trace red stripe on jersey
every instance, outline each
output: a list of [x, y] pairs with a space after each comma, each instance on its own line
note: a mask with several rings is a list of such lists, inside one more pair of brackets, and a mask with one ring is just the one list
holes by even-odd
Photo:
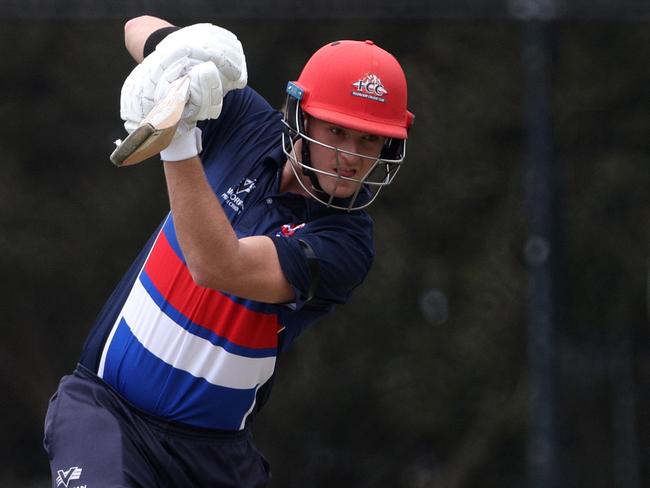
[[257, 312], [250, 310], [217, 291], [199, 286], [194, 282], [186, 266], [173, 250], [165, 234], [161, 232], [147, 260], [144, 270], [158, 290], [168, 303], [191, 321], [240, 346], [252, 348], [277, 348], [277, 333], [281, 327], [276, 315]]

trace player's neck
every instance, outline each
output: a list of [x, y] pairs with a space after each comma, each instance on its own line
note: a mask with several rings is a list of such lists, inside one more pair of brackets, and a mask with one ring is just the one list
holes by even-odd
[[291, 161], [287, 160], [284, 165], [282, 170], [280, 184], [280, 192], [283, 193], [287, 192], [299, 194], [310, 198], [310, 196], [304, 189], [297, 179], [299, 174], [303, 179], [304, 177], [303, 183], [310, 184], [307, 177], [301, 174], [301, 170], [298, 170], [296, 176], [291, 166]]

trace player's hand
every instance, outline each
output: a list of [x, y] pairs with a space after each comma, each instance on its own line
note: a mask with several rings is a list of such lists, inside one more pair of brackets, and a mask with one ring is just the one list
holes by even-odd
[[206, 23], [200, 23], [183, 28], [170, 34], [157, 45], [156, 50], [162, 53], [163, 57], [181, 48], [189, 48], [188, 56], [192, 59], [203, 61], [212, 61], [219, 71], [224, 95], [233, 89], [240, 89], [245, 87], [247, 83], [247, 67], [242, 45], [235, 34], [221, 27]]
[[182, 119], [186, 124], [195, 125], [197, 121], [216, 118], [221, 114], [224, 92], [219, 71], [213, 63], [208, 61], [197, 64], [193, 58], [187, 64], [182, 58], [175, 63], [179, 66], [172, 65], [165, 70], [155, 89], [154, 98], [156, 102], [164, 97], [172, 86], [186, 71], [190, 79], [189, 89], [190, 93], [188, 101], [183, 112]]
[[194, 127], [196, 121], [219, 117], [223, 96], [232, 89], [245, 87], [247, 79], [247, 69], [241, 44], [234, 34], [222, 28], [209, 24], [198, 24], [174, 32], [158, 44], [155, 51], [145, 58], [128, 76], [122, 88], [120, 113], [128, 132], [132, 132], [153, 107], [157, 101], [164, 97], [173, 81], [191, 72], [190, 98], [182, 118], [188, 129]]
[[[202, 148], [201, 139], [201, 131], [195, 126], [198, 120], [218, 117], [222, 110], [223, 91], [219, 71], [213, 63], [208, 61], [192, 67], [188, 74], [190, 81], [190, 97], [177, 128], [171, 144], [161, 152], [161, 158], [167, 162], [184, 160], [200, 154]], [[170, 66], [161, 79], [156, 88], [156, 100], [162, 98], [177, 80], [176, 71], [181, 69]]]
[[[193, 66], [199, 64], [199, 61], [191, 60], [188, 56], [188, 49], [181, 49], [168, 53], [163, 57], [161, 53], [155, 51], [145, 58], [142, 63], [136, 66], [127, 77], [121, 89], [120, 104], [120, 116], [125, 122], [124, 127], [130, 133], [138, 126], [155, 105], [164, 95], [163, 90], [157, 91], [157, 87], [166, 70], [167, 72], [166, 79], [179, 78]], [[172, 80], [163, 86], [168, 90]]]

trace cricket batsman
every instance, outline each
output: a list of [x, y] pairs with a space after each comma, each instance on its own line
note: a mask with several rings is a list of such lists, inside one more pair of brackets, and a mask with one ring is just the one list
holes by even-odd
[[397, 59], [371, 41], [340, 40], [324, 45], [307, 62], [296, 81], [287, 83], [285, 110], [276, 110], [247, 84], [247, 69], [242, 45], [234, 34], [210, 23], [178, 28], [159, 18], [143, 16], [125, 23], [125, 45], [138, 64], [126, 79], [121, 92], [121, 114], [128, 132], [133, 131], [181, 76], [190, 78], [189, 98], [171, 144], [160, 153], [171, 209], [111, 294], [92, 327], [74, 372], [62, 378], [46, 414], [44, 444], [50, 461], [53, 488], [164, 487], [264, 487], [270, 479], [269, 464], [254, 445], [250, 425], [269, 397], [277, 358], [312, 323], [346, 301], [368, 273], [374, 256], [373, 224], [365, 209], [386, 185], [390, 185], [404, 160], [406, 141], [414, 116], [407, 110], [407, 83]]

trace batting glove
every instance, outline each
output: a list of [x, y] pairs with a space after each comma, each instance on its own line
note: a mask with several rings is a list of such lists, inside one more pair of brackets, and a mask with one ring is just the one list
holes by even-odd
[[188, 56], [193, 59], [204, 61], [211, 61], [218, 68], [222, 82], [224, 95], [233, 89], [240, 89], [245, 87], [247, 83], [247, 67], [242, 45], [235, 34], [223, 28], [207, 23], [202, 23], [183, 28], [170, 34], [157, 45], [156, 50], [162, 52], [163, 56], [173, 52], [182, 46], [190, 49]]
[[[128, 76], [121, 89], [120, 106], [120, 116], [125, 122], [124, 126], [129, 133], [135, 129], [152, 109], [155, 104], [165, 94], [161, 91], [157, 93], [156, 89], [165, 71], [169, 69], [167, 79], [173, 76], [180, 77], [199, 62], [188, 57], [188, 49], [180, 48], [173, 52], [169, 52], [165, 56], [155, 51], [145, 58], [142, 63], [136, 66]], [[169, 88], [168, 82], [165, 87]]]
[[[186, 127], [185, 132], [194, 127], [197, 120], [217, 118], [221, 112], [223, 96], [230, 90], [245, 87], [247, 82], [247, 71], [244, 54], [241, 44], [234, 34], [222, 28], [209, 24], [197, 24], [179, 30], [171, 34], [158, 44], [155, 51], [145, 58], [130, 74], [122, 87], [120, 113], [127, 131], [132, 132], [153, 107], [157, 101], [164, 97], [173, 81], [191, 72], [190, 98], [182, 116]], [[178, 132], [183, 132], [181, 124]]]
[[[196, 126], [196, 121], [211, 118], [217, 118], [222, 109], [223, 91], [218, 69], [212, 62], [204, 62], [191, 68], [188, 74], [190, 81], [190, 101], [186, 106], [171, 144], [161, 152], [161, 158], [165, 161], [180, 161], [197, 155], [202, 151], [201, 138], [201, 131]], [[169, 67], [156, 87], [156, 100], [163, 97], [177, 78], [176, 71], [182, 68]]]
[[161, 159], [166, 162], [175, 162], [188, 159], [198, 155], [202, 149], [202, 143], [201, 139], [202, 131], [197, 127], [192, 127], [192, 128], [183, 132], [177, 131], [170, 145], [161, 152], [160, 155]]

